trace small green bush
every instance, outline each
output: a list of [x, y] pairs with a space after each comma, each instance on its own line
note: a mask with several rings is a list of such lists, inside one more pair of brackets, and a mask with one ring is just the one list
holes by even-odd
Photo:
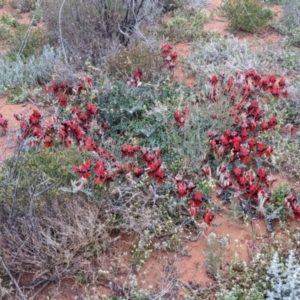
[[192, 11], [185, 11], [177, 10], [173, 12], [173, 16], [162, 19], [160, 26], [156, 30], [156, 35], [164, 37], [164, 38], [175, 42], [184, 41], [190, 41], [199, 40], [204, 34], [204, 24], [206, 20], [206, 16], [204, 12], [203, 13], [201, 9], [197, 9]]
[[229, 20], [230, 27], [234, 30], [240, 30], [248, 32], [255, 32], [266, 26], [269, 20], [271, 20], [273, 16], [273, 12], [269, 9], [265, 8], [256, 0], [223, 0], [222, 5], [222, 12]]
[[125, 80], [125, 81], [133, 75], [133, 72], [139, 68], [143, 72], [142, 81], [147, 82], [153, 80], [156, 74], [161, 72], [165, 65], [165, 61], [158, 48], [154, 49], [147, 46], [143, 44], [139, 44], [135, 45], [131, 45], [126, 48], [124, 47], [119, 50], [116, 54], [112, 56], [107, 65], [108, 73], [114, 76], [115, 78]]

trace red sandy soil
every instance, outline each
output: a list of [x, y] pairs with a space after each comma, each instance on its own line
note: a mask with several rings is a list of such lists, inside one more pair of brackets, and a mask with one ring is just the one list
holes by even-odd
[[[175, 260], [177, 271], [182, 281], [197, 284], [209, 284], [213, 283], [213, 279], [206, 274], [204, 252], [206, 243], [206, 239], [202, 238], [195, 242], [187, 242], [186, 245], [189, 255], [187, 256], [177, 256], [170, 254], [154, 251], [150, 257], [137, 274], [139, 282], [146, 287], [149, 285], [159, 288], [163, 283], [164, 274], [163, 270], [164, 266], [168, 260]], [[215, 222], [218, 223], [222, 222], [222, 226], [209, 228], [207, 234], [214, 233], [219, 237], [228, 237], [229, 241], [226, 261], [230, 261], [236, 253], [241, 261], [248, 261], [250, 255], [259, 250], [261, 241], [266, 241], [267, 237], [266, 227], [262, 220], [254, 220], [252, 225], [243, 223], [239, 223], [235, 220], [230, 221], [227, 216], [226, 210], [215, 217]], [[33, 299], [38, 300], [54, 299], [59, 300], [71, 300], [85, 292], [92, 296], [93, 292], [97, 295], [110, 295], [110, 290], [104, 287], [84, 285], [80, 287], [73, 279], [61, 280], [60, 284], [49, 284]], [[18, 123], [13, 116], [16, 113], [28, 113], [37, 107], [31, 103], [27, 103], [15, 105], [10, 105], [6, 103], [8, 97], [4, 96], [0, 98], [0, 112], [5, 118], [9, 119], [9, 131], [14, 131], [18, 127]], [[211, 5], [207, 7], [207, 12], [213, 16], [205, 26], [206, 31], [216, 31], [223, 35], [230, 34], [227, 20], [216, 15], [216, 13], [221, 4], [221, 0], [210, 0]], [[175, 80], [182, 82], [189, 86], [195, 85], [195, 78], [188, 78], [184, 73], [180, 59], [190, 54], [190, 44], [184, 43], [177, 43], [175, 46], [179, 58], [179, 62], [176, 67], [174, 76]], [[250, 34], [239, 32], [236, 35], [241, 39], [246, 39], [253, 47], [256, 42], [264, 41], [262, 42], [270, 41], [276, 48], [281, 37], [274, 32], [267, 30], [260, 33], [254, 34]], [[14, 152], [13, 142], [9, 141], [9, 136], [0, 137], [0, 147], [3, 149], [0, 152], [0, 160], [6, 158]], [[130, 253], [132, 242], [132, 237], [119, 239], [114, 246], [119, 253]], [[14, 14], [13, 10], [6, 5], [0, 12], [0, 17], [4, 14]], [[126, 276], [126, 267], [130, 263], [129, 256], [124, 259], [123, 271], [119, 276]], [[29, 24], [28, 14], [22, 14], [22, 23]], [[274, 6], [275, 13], [279, 16], [281, 12], [281, 6]], [[276, 185], [287, 182], [278, 175]], [[219, 201], [217, 198], [213, 201]]]

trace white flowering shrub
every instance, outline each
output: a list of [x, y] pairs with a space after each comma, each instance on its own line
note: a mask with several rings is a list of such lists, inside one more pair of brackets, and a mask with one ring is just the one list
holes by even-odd
[[293, 300], [300, 299], [300, 264], [297, 264], [295, 254], [293, 250], [290, 250], [288, 258], [284, 261], [280, 260], [278, 252], [275, 252], [269, 268], [267, 272], [270, 276], [268, 278], [272, 286], [272, 290], [267, 291], [267, 300]]

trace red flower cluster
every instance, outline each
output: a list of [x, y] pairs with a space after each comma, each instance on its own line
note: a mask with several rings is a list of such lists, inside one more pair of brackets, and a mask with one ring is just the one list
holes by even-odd
[[177, 52], [173, 50], [173, 48], [172, 44], [168, 43], [164, 43], [161, 47], [162, 54], [164, 55], [170, 71], [174, 71], [175, 65], [177, 58]]
[[[101, 183], [108, 183], [114, 180], [115, 176], [120, 175], [131, 172], [138, 179], [144, 172], [144, 170], [147, 170], [148, 176], [154, 178], [157, 183], [163, 183], [165, 179], [165, 173], [161, 166], [160, 158], [161, 154], [161, 150], [158, 149], [153, 151], [153, 153], [149, 153], [147, 149], [141, 149], [137, 146], [127, 144], [122, 147], [122, 156], [132, 158], [136, 154], [140, 154], [142, 158], [146, 164], [146, 167], [140, 167], [136, 162], [132, 163], [123, 163], [117, 162], [114, 156], [107, 150], [99, 146], [97, 147], [96, 152], [99, 156], [102, 156], [103, 160], [99, 160], [95, 162], [94, 169], [95, 176], [94, 178], [94, 182], [97, 186]], [[89, 162], [85, 162], [80, 166], [74, 166], [73, 171], [78, 174], [82, 177], [89, 179], [91, 173], [91, 167], [92, 161], [87, 161]], [[105, 165], [110, 165], [111, 169], [109, 171]], [[111, 158], [112, 163], [107, 162]]]
[[3, 118], [3, 116], [0, 112], [0, 125], [1, 133], [4, 134], [7, 132], [8, 126], [8, 120]]
[[197, 191], [195, 192], [194, 193], [192, 199], [190, 202], [190, 205], [189, 212], [192, 217], [194, 217], [196, 216], [199, 209], [201, 208], [202, 204], [203, 198], [202, 194], [198, 191]]
[[278, 79], [275, 75], [265, 76], [258, 74], [254, 69], [248, 69], [244, 71], [237, 71], [235, 75], [228, 78], [224, 87], [220, 86], [224, 80], [224, 76], [220, 75], [214, 75], [210, 78], [210, 82], [212, 87], [212, 91], [210, 97], [213, 102], [218, 102], [219, 98], [219, 93], [222, 92], [226, 95], [229, 94], [232, 102], [234, 103], [238, 95], [242, 96], [242, 101], [249, 98], [253, 95], [256, 90], [260, 90], [267, 91], [275, 97], [281, 97], [286, 98], [288, 94], [286, 87], [286, 82], [284, 78]]
[[257, 101], [253, 101], [247, 104], [247, 100], [243, 99], [243, 103], [239, 102], [232, 110], [232, 116], [234, 119], [236, 127], [236, 131], [225, 130], [220, 137], [216, 132], [210, 130], [207, 133], [210, 145], [212, 149], [218, 156], [222, 157], [226, 153], [232, 153], [231, 161], [238, 159], [243, 163], [248, 163], [252, 160], [250, 154], [254, 152], [258, 156], [271, 156], [273, 151], [273, 147], [257, 141], [255, 136], [260, 129], [264, 133], [268, 130], [274, 130], [278, 123], [277, 116], [272, 116], [268, 121], [261, 121], [262, 111]]
[[211, 211], [207, 210], [206, 210], [203, 215], [203, 219], [204, 223], [205, 223], [209, 226], [213, 220], [214, 219], [214, 215]]
[[142, 85], [142, 81], [141, 81], [143, 74], [143, 73], [140, 69], [136, 69], [138, 70], [135, 70], [132, 77], [127, 80], [127, 85], [130, 86], [134, 87], [138, 87]]
[[41, 114], [38, 110], [34, 109], [30, 115], [26, 117], [20, 114], [15, 114], [14, 116], [16, 120], [20, 122], [20, 133], [19, 140], [23, 140], [31, 137], [32, 139], [30, 143], [31, 148], [35, 148], [42, 140], [45, 147], [48, 148], [52, 147], [52, 135], [54, 132], [54, 125], [50, 122], [42, 124], [42, 118]]
[[47, 86], [45, 90], [46, 93], [50, 93], [54, 95], [58, 95], [58, 99], [57, 97], [59, 107], [63, 107], [67, 106], [68, 102], [68, 99], [67, 95], [79, 95], [83, 92], [87, 90], [87, 88], [91, 87], [93, 83], [92, 84], [92, 79], [88, 76], [84, 76], [86, 77], [80, 78], [78, 84], [74, 87], [69, 85], [67, 82], [63, 81], [56, 81]]

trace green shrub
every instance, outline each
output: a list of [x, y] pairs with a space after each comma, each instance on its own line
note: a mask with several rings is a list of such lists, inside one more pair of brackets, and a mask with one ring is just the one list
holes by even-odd
[[205, 13], [200, 10], [202, 9], [194, 9], [196, 10], [186, 11], [177, 10], [174, 12], [172, 17], [163, 18], [160, 24], [156, 30], [155, 33], [157, 36], [162, 37], [166, 40], [177, 42], [182, 41], [192, 41], [197, 40], [204, 36], [204, 31], [203, 31], [205, 20], [206, 22], [206, 17]]
[[[59, 194], [59, 187], [71, 184], [69, 181], [75, 177], [71, 174], [72, 166], [82, 161], [83, 157], [76, 149], [71, 148], [63, 150], [59, 149], [53, 150], [42, 149], [39, 151], [33, 151], [26, 154], [11, 158], [5, 162], [4, 166], [1, 167], [0, 187], [1, 202], [8, 204], [16, 211], [27, 212], [30, 206], [31, 199], [35, 200], [32, 210], [44, 204], [55, 195]], [[40, 196], [30, 198], [34, 194], [40, 194]]]
[[123, 47], [114, 55], [111, 58], [108, 62], [107, 67], [108, 73], [113, 75], [115, 78], [124, 80], [125, 81], [133, 75], [133, 72], [139, 68], [143, 73], [142, 82], [148, 82], [153, 80], [157, 73], [161, 72], [165, 65], [165, 61], [158, 48], [153, 49], [143, 44], [138, 44], [136, 45], [129, 45], [127, 48]]
[[234, 30], [240, 30], [248, 32], [254, 32], [259, 30], [267, 25], [268, 21], [272, 19], [273, 15], [271, 10], [263, 7], [258, 0], [223, 0], [222, 5], [222, 12], [229, 20], [230, 27]]

